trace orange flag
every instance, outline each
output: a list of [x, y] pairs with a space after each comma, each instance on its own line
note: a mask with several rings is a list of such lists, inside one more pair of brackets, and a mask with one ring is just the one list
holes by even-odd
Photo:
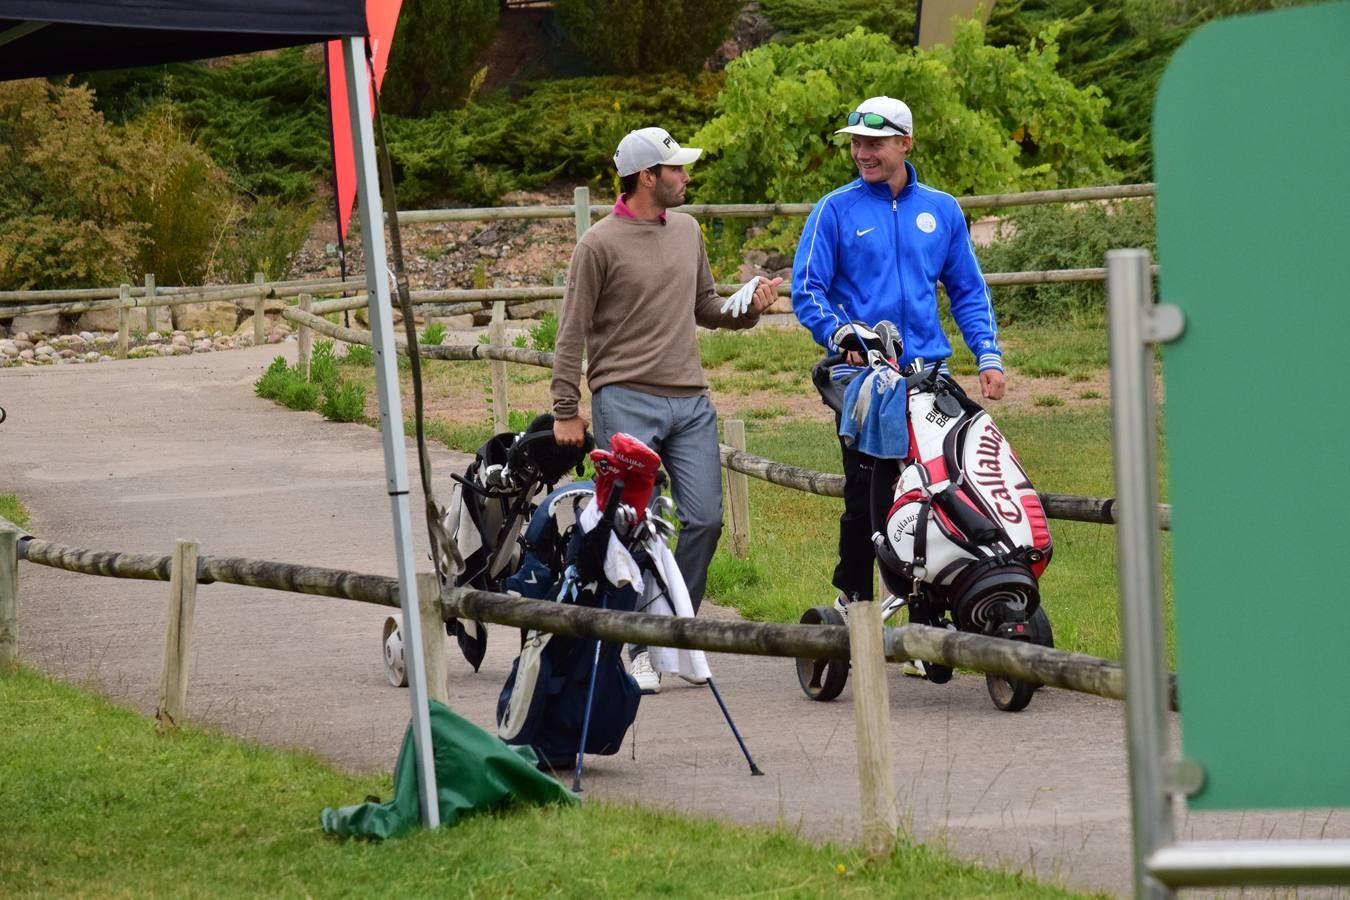
[[[348, 101], [346, 75], [343, 60], [342, 41], [329, 41], [325, 48], [330, 102], [330, 120], [340, 244], [344, 242], [356, 195], [357, 180]], [[367, 0], [366, 8], [369, 48], [371, 53], [375, 92], [382, 86], [402, 0]]]

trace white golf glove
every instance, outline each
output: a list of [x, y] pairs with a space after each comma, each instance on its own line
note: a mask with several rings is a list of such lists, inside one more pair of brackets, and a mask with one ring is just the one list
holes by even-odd
[[755, 276], [722, 303], [721, 310], [723, 314], [729, 313], [734, 318], [747, 312], [752, 300], [755, 289], [762, 276]]

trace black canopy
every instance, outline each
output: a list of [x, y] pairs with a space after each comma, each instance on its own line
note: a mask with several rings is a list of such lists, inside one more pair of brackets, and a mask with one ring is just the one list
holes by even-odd
[[115, 0], [111, 3], [77, 0], [0, 0], [0, 80], [139, 66], [237, 54], [367, 33], [364, 0], [160, 0]]

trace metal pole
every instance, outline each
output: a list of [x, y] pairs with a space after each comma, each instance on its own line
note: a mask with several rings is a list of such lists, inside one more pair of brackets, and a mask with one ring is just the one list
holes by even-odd
[[409, 486], [383, 225], [384, 217], [378, 185], [368, 72], [364, 36], [343, 38], [343, 51], [358, 182], [358, 197], [378, 395], [387, 484], [393, 519], [396, 557], [414, 739], [416, 749], [420, 805], [423, 825], [429, 829], [439, 828], [440, 821], [429, 716], [408, 497]]
[[1111, 378], [1121, 620], [1126, 696], [1126, 725], [1131, 791], [1135, 895], [1140, 898], [1172, 897], [1173, 893], [1150, 875], [1146, 863], [1152, 852], [1173, 842], [1173, 820], [1164, 774], [1167, 745], [1167, 699], [1165, 677], [1165, 647], [1158, 535], [1152, 354], [1143, 330], [1152, 299], [1149, 253], [1143, 249], [1113, 250], [1106, 254], [1111, 357]]

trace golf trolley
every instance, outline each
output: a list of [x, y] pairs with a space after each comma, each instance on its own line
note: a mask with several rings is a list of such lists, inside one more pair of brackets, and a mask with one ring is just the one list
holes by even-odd
[[[1039, 578], [1050, 558], [1052, 546], [1047, 520], [1038, 496], [1010, 445], [989, 416], [942, 369], [942, 361], [916, 360], [902, 370], [896, 363], [901, 353], [900, 335], [892, 324], [884, 321], [873, 328], [855, 325], [851, 349], [866, 354], [866, 366], [847, 366], [841, 354], [817, 363], [812, 380], [846, 426], [852, 418], [862, 432], [878, 423], [861, 423], [863, 415], [883, 415], [882, 427], [908, 429], [906, 449], [892, 458], [877, 457], [871, 480], [872, 541], [884, 590], [883, 621], [893, 621], [904, 607], [910, 623], [1053, 646], [1052, 625], [1040, 602]], [[811, 700], [830, 701], [841, 693], [849, 675], [849, 660], [798, 659], [796, 665], [800, 687]], [[987, 673], [987, 689], [995, 707], [1006, 712], [1025, 709], [1039, 685]], [[846, 612], [837, 605], [811, 607], [801, 616], [801, 624], [844, 625]], [[952, 678], [952, 667], [925, 661], [916, 667], [930, 683], [943, 684]]]

